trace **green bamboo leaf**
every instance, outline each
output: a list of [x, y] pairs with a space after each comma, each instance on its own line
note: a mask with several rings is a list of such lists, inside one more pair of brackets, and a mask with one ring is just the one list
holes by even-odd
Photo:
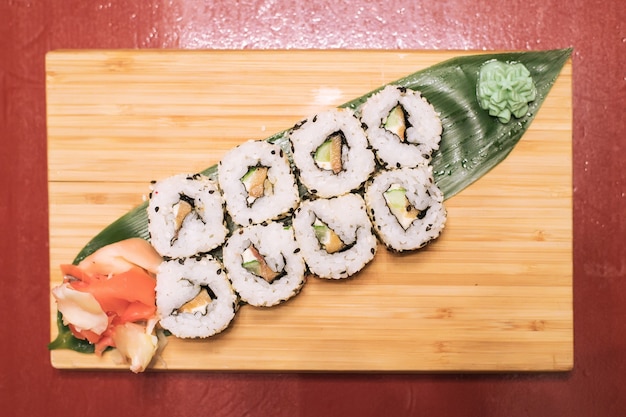
[[[401, 79], [398, 83], [419, 90], [440, 113], [444, 131], [440, 148], [437, 154], [433, 155], [432, 163], [436, 181], [446, 197], [450, 198], [480, 178], [503, 160], [513, 149], [530, 125], [572, 51], [568, 48], [557, 50], [480, 55], [456, 58]], [[536, 100], [530, 103], [527, 115], [506, 124], [499, 123], [485, 111], [481, 109], [476, 98], [476, 83], [480, 68], [486, 61], [495, 59], [505, 62], [519, 62], [525, 65], [530, 72], [537, 88]]]
[[73, 336], [73, 335], [69, 327], [63, 324], [61, 312], [57, 312], [57, 325], [58, 333], [56, 338], [48, 344], [48, 350], [63, 349], [68, 349], [83, 353], [94, 353], [95, 349], [94, 345], [85, 340], [81, 340]]
[[[439, 112], [443, 127], [443, 134], [439, 150], [433, 154], [432, 164], [436, 182], [443, 192], [446, 198], [450, 198], [477, 180], [503, 160], [511, 152], [531, 123], [572, 51], [568, 49], [472, 55], [454, 58], [414, 73], [391, 83], [419, 91]], [[476, 95], [476, 83], [480, 67], [487, 61], [496, 59], [505, 62], [520, 62], [528, 68], [537, 88], [537, 97], [529, 106], [528, 115], [504, 125], [480, 108]], [[75, 264], [102, 246], [131, 237], [148, 239], [146, 202], [124, 215], [104, 229], [87, 244], [74, 259]], [[288, 151], [288, 139], [283, 131], [265, 139], [278, 144]], [[358, 108], [371, 95], [385, 86], [344, 104], [340, 107]], [[218, 173], [214, 165], [202, 172], [214, 179]]]

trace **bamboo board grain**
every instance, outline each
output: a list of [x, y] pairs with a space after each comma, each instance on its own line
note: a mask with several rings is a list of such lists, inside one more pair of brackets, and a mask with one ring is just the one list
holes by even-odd
[[[339, 282], [311, 279], [298, 297], [271, 310], [243, 306], [229, 330], [211, 339], [188, 341], [171, 338], [160, 360], [154, 363], [153, 369], [189, 370], [332, 371], [557, 371], [570, 370], [573, 364], [572, 264], [571, 65], [568, 61], [528, 132], [505, 161], [472, 186], [447, 201], [448, 223], [442, 236], [424, 250], [406, 255], [394, 255], [381, 248], [374, 261], [354, 279]], [[58, 264], [70, 262], [85, 243], [109, 223], [145, 200], [149, 181], [184, 172], [196, 172], [216, 163], [227, 150], [248, 139], [263, 139], [290, 126], [312, 113], [340, 104], [408, 74], [452, 57], [473, 52], [315, 51], [55, 51], [46, 57], [50, 236], [50, 286], [62, 281]], [[52, 365], [58, 368], [125, 369], [106, 355], [102, 357], [58, 350], [50, 352]], [[56, 336], [55, 306], [51, 299], [51, 337]]]

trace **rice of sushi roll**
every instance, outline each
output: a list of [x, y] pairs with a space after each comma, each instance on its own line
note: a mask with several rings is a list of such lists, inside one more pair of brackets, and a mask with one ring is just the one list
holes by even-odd
[[236, 230], [227, 241], [223, 248], [223, 261], [229, 277], [235, 290], [243, 301], [255, 306], [269, 307], [285, 301], [298, 294], [305, 282], [305, 264], [299, 249], [295, 241], [292, 229], [285, 227], [282, 223], [273, 222], [265, 225], [253, 225]]
[[288, 160], [279, 146], [265, 141], [255, 141], [251, 140], [236, 147], [227, 153], [220, 162], [218, 166], [218, 180], [226, 201], [226, 208], [234, 222], [240, 225], [258, 224], [265, 221], [279, 219], [288, 215], [297, 207], [299, 200], [298, 188]]
[[225, 330], [233, 319], [238, 308], [238, 298], [232, 287], [220, 262], [209, 255], [175, 259], [163, 262], [158, 270], [156, 288], [156, 304], [161, 326], [177, 337], [184, 338], [206, 338]]
[[377, 159], [387, 169], [405, 167], [414, 167], [420, 164], [429, 164], [433, 150], [438, 150], [442, 132], [442, 125], [438, 115], [435, 110], [418, 91], [395, 86], [389, 85], [369, 98], [359, 109], [361, 121], [364, 125], [369, 142], [374, 149]]
[[376, 234], [388, 249], [398, 252], [420, 248], [439, 236], [445, 225], [447, 215], [443, 203], [444, 195], [434, 182], [431, 166], [421, 166], [416, 168], [405, 168], [378, 172], [366, 185], [365, 200], [367, 204], [367, 210], [372, 222]]
[[330, 279], [340, 279], [350, 277], [359, 271], [374, 258], [377, 247], [377, 241], [372, 229], [372, 225], [367, 215], [364, 199], [359, 194], [347, 194], [329, 199], [305, 200], [296, 211], [293, 220], [293, 226], [297, 241], [309, 270], [318, 277]]
[[190, 175], [181, 174], [153, 183], [148, 208], [148, 213], [150, 241], [160, 255], [167, 257], [183, 257], [210, 251], [224, 243], [228, 231], [224, 222], [224, 204], [222, 196], [216, 184], [207, 177], [199, 174]]
[[293, 160], [298, 170], [301, 183], [307, 188], [308, 192], [318, 197], [327, 198], [344, 194], [357, 189], [366, 181], [375, 168], [375, 157], [368, 144], [367, 139], [359, 121], [350, 109], [332, 109], [316, 115], [295, 126], [289, 133], [289, 138], [292, 146]]

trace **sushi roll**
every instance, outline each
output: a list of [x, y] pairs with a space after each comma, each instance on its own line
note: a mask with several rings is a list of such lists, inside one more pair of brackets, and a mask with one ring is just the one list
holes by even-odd
[[299, 249], [295, 241], [292, 229], [285, 227], [282, 223], [273, 222], [265, 225], [255, 225], [242, 228], [235, 231], [223, 247], [223, 261], [234, 289], [243, 301], [255, 306], [269, 307], [285, 301], [298, 294], [305, 282], [305, 264]]
[[445, 225], [446, 217], [446, 211], [443, 204], [444, 196], [433, 180], [432, 166], [422, 166], [415, 168], [405, 168], [380, 172], [371, 179], [366, 186], [365, 198], [368, 213], [374, 226], [375, 232], [388, 249], [398, 252], [420, 248], [439, 236]]
[[293, 219], [293, 226], [296, 238], [306, 263], [310, 271], [320, 278], [333, 279], [340, 279], [350, 277], [359, 271], [369, 262], [373, 259], [376, 252], [377, 242], [372, 230], [372, 225], [367, 215], [365, 203], [362, 197], [357, 194], [347, 194], [329, 199], [307, 200], [297, 209]]
[[299, 194], [297, 185], [288, 160], [279, 146], [263, 141], [248, 141], [238, 146], [227, 153], [220, 162], [218, 166], [218, 180], [226, 201], [226, 208], [233, 221], [238, 224], [244, 226], [261, 223], [265, 221], [279, 219], [292, 213], [299, 202]]
[[180, 174], [153, 183], [148, 206], [148, 214], [150, 241], [161, 256], [174, 258], [190, 256], [198, 253], [210, 251], [223, 244], [228, 231], [224, 221], [224, 202], [221, 194], [216, 184], [207, 177], [200, 174], [190, 175]]
[[323, 198], [328, 198], [341, 195], [357, 189], [366, 181], [375, 168], [375, 160], [373, 152], [369, 149], [366, 137], [360, 123], [351, 110], [347, 109], [333, 109], [314, 116], [295, 126], [289, 133], [289, 138], [292, 146], [293, 160], [299, 172], [300, 181], [307, 189], [310, 194]]
[[389, 85], [368, 99], [359, 110], [361, 120], [365, 127], [367, 138], [373, 148], [379, 162], [386, 168], [414, 167], [418, 165], [430, 163], [432, 151], [438, 150], [442, 132], [442, 125], [438, 115], [434, 109], [419, 92], [405, 88]]
[[239, 304], [237, 296], [232, 287], [220, 262], [209, 255], [175, 259], [163, 262], [157, 271], [156, 286], [156, 304], [161, 326], [177, 337], [184, 338], [205, 338], [216, 334], [226, 329], [235, 316]]

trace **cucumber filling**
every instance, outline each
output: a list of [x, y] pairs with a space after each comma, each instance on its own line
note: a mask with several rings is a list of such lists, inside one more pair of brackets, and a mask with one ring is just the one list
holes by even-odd
[[268, 178], [268, 174], [269, 168], [264, 166], [254, 166], [249, 169], [241, 179], [242, 182], [248, 194], [247, 201], [250, 205], [259, 198], [273, 194], [273, 185]]
[[421, 211], [413, 207], [406, 196], [406, 189], [397, 184], [393, 184], [383, 194], [390, 211], [394, 216], [402, 227], [406, 230], [410, 227], [414, 220], [423, 218], [426, 213], [426, 210]]
[[346, 248], [347, 246], [334, 231], [319, 219], [316, 219], [313, 225], [315, 235], [321, 246], [326, 252], [330, 254], [338, 252]]
[[339, 174], [343, 170], [342, 155], [345, 142], [345, 135], [340, 131], [332, 134], [317, 148], [313, 156], [316, 165], [321, 169], [331, 171], [335, 174]]
[[242, 267], [251, 273], [265, 280], [270, 284], [282, 275], [282, 272], [273, 270], [267, 263], [265, 259], [254, 245], [250, 245], [242, 254]]
[[401, 142], [406, 142], [406, 129], [411, 126], [408, 121], [408, 116], [405, 110], [402, 105], [398, 104], [391, 110], [386, 118], [383, 123], [383, 127], [388, 131], [394, 134], [399, 138]]

